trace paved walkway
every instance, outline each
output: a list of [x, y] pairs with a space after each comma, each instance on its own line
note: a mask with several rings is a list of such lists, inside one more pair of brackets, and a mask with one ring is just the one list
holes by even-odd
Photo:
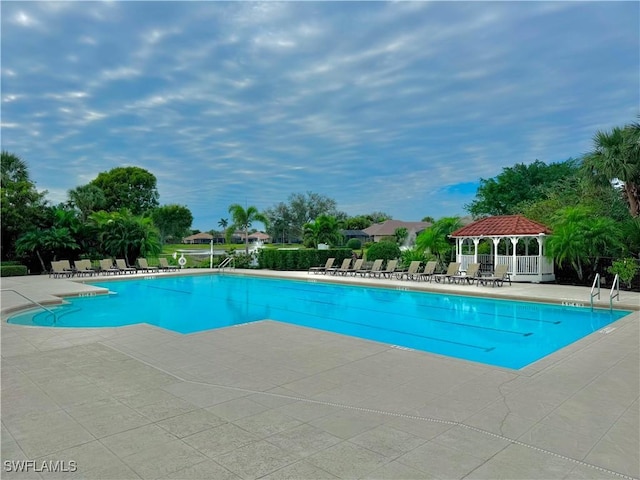
[[[635, 312], [615, 323], [615, 328], [598, 332], [520, 371], [492, 367], [267, 320], [241, 326], [183, 335], [146, 325], [104, 329], [60, 329], [7, 325], [6, 312], [26, 302], [13, 292], [2, 292], [2, 478], [75, 478], [312, 479], [541, 478], [639, 478], [640, 312]], [[516, 285], [500, 288], [422, 284], [404, 281], [374, 282], [391, 287], [445, 290], [589, 305], [589, 289], [548, 285]], [[15, 289], [40, 302], [56, 302], [57, 295], [94, 294], [94, 287], [47, 277], [2, 278], [2, 289]], [[27, 473], [10, 472], [5, 461], [35, 460]], [[291, 273], [291, 277], [322, 281], [358, 282], [353, 279]], [[622, 291], [620, 306], [640, 308], [640, 296]], [[45, 472], [56, 465], [77, 470], [69, 473]], [[601, 303], [608, 308], [608, 292], [603, 292]]]

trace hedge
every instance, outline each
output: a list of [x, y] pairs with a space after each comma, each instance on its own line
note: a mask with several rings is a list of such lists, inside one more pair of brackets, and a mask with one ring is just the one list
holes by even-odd
[[0, 277], [21, 276], [26, 276], [28, 272], [27, 271], [27, 267], [23, 265], [2, 265], [0, 268]]
[[307, 270], [313, 266], [324, 266], [328, 258], [333, 257], [336, 259], [336, 264], [341, 264], [343, 259], [352, 257], [352, 250], [343, 248], [326, 250], [308, 249], [284, 250], [266, 248], [259, 251], [258, 258], [259, 268], [278, 270], [295, 270], [302, 271]]

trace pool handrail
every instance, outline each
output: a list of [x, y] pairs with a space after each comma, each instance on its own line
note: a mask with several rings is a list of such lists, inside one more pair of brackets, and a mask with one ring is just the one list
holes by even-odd
[[[616, 274], [614, 278], [610, 294], [610, 310], [613, 310], [613, 300], [615, 297], [619, 301], [620, 290], [619, 289], [619, 274]], [[616, 293], [614, 295], [614, 291], [615, 289]]]
[[14, 289], [0, 289], [0, 292], [6, 292], [4, 291], [13, 292], [46, 311], [53, 315], [53, 320], [54, 318], [53, 324], [55, 325], [57, 322], [57, 316], [55, 312], [36, 301], [30, 298], [18, 291]]
[[[600, 274], [596, 273], [591, 289], [590, 294], [590, 299], [591, 309], [593, 310], [594, 305], [593, 302], [593, 297], [597, 295], [599, 301], [600, 299]], [[594, 291], [596, 288], [597, 286], [597, 290], [595, 294]]]

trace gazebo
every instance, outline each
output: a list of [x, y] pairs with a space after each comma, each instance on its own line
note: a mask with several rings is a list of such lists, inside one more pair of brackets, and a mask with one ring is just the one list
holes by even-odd
[[521, 215], [509, 215], [488, 217], [472, 223], [453, 232], [450, 237], [456, 239], [456, 260], [461, 263], [461, 270], [465, 270], [470, 263], [480, 263], [482, 271], [493, 271], [496, 265], [505, 264], [509, 265], [509, 272], [513, 281], [540, 283], [555, 280], [554, 267], [553, 262], [544, 256], [544, 249], [545, 239], [552, 231], [544, 225], [528, 219]]

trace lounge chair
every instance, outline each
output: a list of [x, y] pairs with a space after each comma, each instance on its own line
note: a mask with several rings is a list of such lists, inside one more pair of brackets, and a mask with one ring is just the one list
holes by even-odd
[[433, 274], [433, 278], [436, 282], [440, 282], [446, 279], [450, 282], [454, 282], [460, 276], [459, 272], [460, 266], [460, 262], [451, 262], [448, 267], [447, 272], [442, 274]]
[[177, 267], [170, 265], [165, 257], [159, 257], [158, 262], [159, 260], [159, 268], [160, 270], [169, 271], [177, 271]]
[[382, 278], [382, 277], [387, 278], [392, 278], [392, 277], [397, 271], [398, 259], [393, 259], [395, 260], [390, 260], [387, 262], [385, 270], [381, 270], [377, 276], [377, 277]]
[[51, 269], [49, 275], [50, 277], [53, 276], [53, 278], [68, 277], [72, 277], [73, 271], [69, 268], [65, 268], [68, 262], [58, 261], [51, 261]]
[[75, 266], [71, 265], [69, 260], [60, 260], [59, 263], [62, 267], [63, 271], [70, 272], [71, 276], [75, 275], [76, 271]]
[[343, 272], [341, 272], [343, 275], [352, 274], [355, 276], [356, 272], [361, 269], [364, 262], [364, 259], [356, 259], [352, 267]]
[[118, 274], [120, 273], [120, 269], [114, 266], [112, 259], [103, 259], [99, 261], [100, 265], [100, 271], [105, 274]]
[[472, 263], [467, 266], [467, 269], [464, 275], [459, 277], [457, 280], [461, 283], [465, 282], [470, 285], [475, 281], [480, 279], [479, 268], [480, 270], [480, 263]]
[[417, 275], [417, 279], [419, 280], [423, 280], [427, 281], [428, 279], [429, 283], [434, 275], [435, 269], [437, 266], [437, 261], [429, 261], [426, 265], [423, 272], [422, 272]]
[[351, 258], [345, 258], [342, 263], [342, 265], [338, 268], [332, 268], [328, 270], [327, 271], [327, 272], [333, 274], [331, 275], [335, 275], [338, 273], [344, 273], [350, 270]]
[[359, 274], [364, 277], [364, 276], [368, 275], [372, 276], [377, 272], [379, 272], [382, 266], [383, 260], [384, 259], [378, 259], [373, 262], [373, 263], [371, 267], [367, 269], [360, 269], [354, 273]]
[[413, 280], [417, 279], [419, 269], [422, 262], [419, 260], [415, 261], [411, 261], [409, 268], [405, 271], [399, 272], [395, 275], [399, 280], [405, 279], [409, 280], [409, 279]]
[[76, 274], [83, 276], [85, 275], [92, 276], [96, 274], [96, 270], [92, 266], [90, 259], [84, 259], [82, 260], [78, 260], [74, 262], [75, 264]]
[[318, 266], [310, 267], [308, 271], [308, 273], [314, 272], [313, 273], [317, 274], [321, 273], [326, 274], [329, 269], [333, 268], [334, 262], [335, 262], [335, 258], [333, 257], [329, 257], [331, 258], [328, 258], [324, 266]]
[[129, 274], [127, 273], [133, 274], [137, 272], [136, 268], [127, 266], [127, 265], [124, 259], [116, 259], [116, 265], [122, 274]]
[[492, 276], [482, 277], [478, 278], [478, 286], [481, 284], [485, 286], [490, 282], [494, 288], [496, 285], [503, 286], [505, 280], [508, 281], [511, 287], [511, 282], [510, 275], [508, 272], [509, 265], [505, 264], [497, 265]]
[[139, 270], [146, 272], [159, 272], [159, 267], [152, 267], [148, 265], [148, 263], [147, 259], [143, 257], [139, 257], [137, 260], [139, 268]]

